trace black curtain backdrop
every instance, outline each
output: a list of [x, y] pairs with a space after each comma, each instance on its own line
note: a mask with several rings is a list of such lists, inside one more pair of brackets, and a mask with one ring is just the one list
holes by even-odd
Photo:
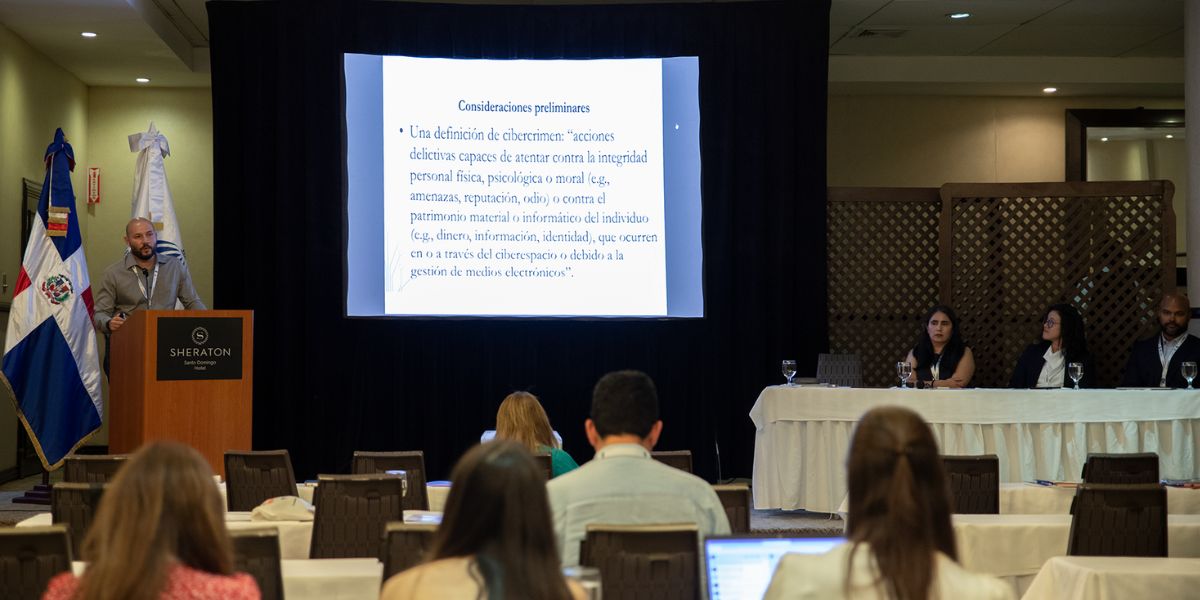
[[[814, 370], [817, 354], [826, 348], [825, 120], [829, 0], [768, 2], [562, 6], [499, 6], [369, 2], [209, 2], [214, 128], [214, 214], [215, 306], [255, 311], [254, 448], [289, 448], [299, 477], [348, 471], [353, 450], [424, 449], [431, 478], [446, 478], [453, 463], [494, 421], [497, 405], [509, 391], [523, 389], [538, 394], [569, 451], [581, 464], [593, 455], [583, 431], [593, 384], [605, 372], [625, 368], [645, 370], [657, 383], [665, 427], [658, 449], [691, 449], [698, 474], [710, 480], [751, 475], [755, 429], [747, 414], [764, 385], [781, 383], [780, 360], [798, 358], [802, 374]], [[596, 58], [698, 55], [700, 59], [705, 318], [689, 320], [451, 320], [351, 319], [344, 316], [346, 210], [342, 52], [473, 58]]]

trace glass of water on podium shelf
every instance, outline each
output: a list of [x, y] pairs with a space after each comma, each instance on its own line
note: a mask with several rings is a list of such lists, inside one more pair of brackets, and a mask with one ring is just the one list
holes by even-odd
[[1068, 374], [1074, 383], [1074, 389], [1080, 389], [1079, 382], [1082, 378], [1083, 374], [1083, 363], [1079, 362], [1072, 362], [1068, 364]]
[[900, 388], [903, 389], [907, 389], [907, 380], [912, 376], [912, 365], [907, 361], [900, 361], [896, 363], [896, 371], [901, 383]]
[[787, 386], [793, 386], [793, 379], [796, 373], [796, 360], [782, 360], [782, 373], [787, 380]]
[[1193, 386], [1193, 381], [1197, 375], [1197, 363], [1192, 361], [1186, 361], [1181, 363], [1181, 373], [1188, 383], [1187, 389], [1195, 389]]

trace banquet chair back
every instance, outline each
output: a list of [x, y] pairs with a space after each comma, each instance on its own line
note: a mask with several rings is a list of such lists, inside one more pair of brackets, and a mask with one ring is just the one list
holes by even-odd
[[1129, 485], [1084, 483], [1077, 488], [1071, 524], [1067, 554], [1081, 556], [1122, 556], [1167, 557], [1167, 513], [1165, 488], [1157, 484], [1143, 484]]
[[552, 456], [548, 453], [537, 453], [533, 456], [539, 469], [544, 475], [547, 481], [553, 478]]
[[287, 450], [274, 450], [272, 451], [226, 451], [224, 455], [227, 507], [228, 511], [249, 511], [268, 499], [280, 496], [297, 496], [296, 482], [291, 461]]
[[599, 568], [605, 600], [629, 600], [645, 598], [668, 600], [695, 600], [699, 598], [699, 576], [698, 531], [695, 524], [629, 525], [588, 524], [581, 565]]
[[688, 473], [693, 473], [693, 465], [692, 454], [690, 450], [676, 450], [672, 451], [651, 451], [652, 458], [669, 466], [679, 469]]
[[62, 524], [45, 527], [0, 527], [0, 598], [19, 600], [41, 598], [51, 578], [59, 573], [71, 570], [72, 556], [67, 529]]
[[379, 558], [387, 522], [403, 520], [403, 478], [372, 474], [368, 475], [319, 475], [315, 496], [315, 511], [310, 551], [310, 558]]
[[262, 600], [283, 600], [284, 596], [281, 565], [281, 551], [277, 528], [263, 527], [261, 528], [235, 529], [229, 531], [233, 545], [235, 570], [249, 574], [254, 578], [258, 586]]
[[427, 480], [422, 451], [373, 452], [357, 451], [353, 455], [351, 473], [356, 474], [381, 474], [391, 470], [405, 470], [408, 484], [408, 492], [404, 498], [403, 506], [404, 510], [429, 510], [426, 486]]
[[1156, 453], [1146, 453], [1110, 454], [1089, 453], [1082, 472], [1082, 480], [1087, 483], [1108, 484], [1156, 484], [1160, 482], [1159, 473], [1159, 460]]
[[999, 461], [997, 455], [960, 456], [942, 455], [942, 459], [952, 499], [952, 511], [961, 514], [999, 514]]
[[751, 492], [749, 486], [742, 484], [731, 484], [729, 485], [714, 485], [713, 487], [724, 508], [731, 530], [732, 534], [746, 533], [750, 531]]
[[392, 576], [407, 569], [417, 565], [424, 561], [427, 553], [431, 547], [437, 525], [428, 523], [414, 523], [392, 522], [386, 525], [383, 555], [384, 570], [383, 577], [385, 581]]
[[51, 494], [51, 515], [53, 524], [61, 524], [66, 525], [73, 551], [77, 553], [81, 550], [83, 541], [91, 524], [107, 484], [99, 483], [62, 483], [53, 484]]
[[821, 353], [818, 358], [816, 377], [818, 383], [827, 383], [847, 387], [862, 387], [862, 369], [860, 356], [856, 354], [831, 354]]
[[128, 455], [122, 454], [114, 455], [71, 455], [64, 459], [63, 481], [70, 483], [107, 483], [114, 477], [117, 471], [128, 459]]

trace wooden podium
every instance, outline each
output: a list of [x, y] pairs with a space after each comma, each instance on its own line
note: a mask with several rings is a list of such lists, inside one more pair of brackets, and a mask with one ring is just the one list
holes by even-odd
[[125, 323], [111, 338], [109, 413], [109, 452], [114, 453], [131, 453], [146, 442], [159, 439], [176, 440], [196, 448], [208, 461], [215, 472], [224, 476], [223, 454], [227, 450], [251, 450], [252, 400], [253, 312], [243, 310], [207, 310], [203, 311], [138, 311], [130, 315]]

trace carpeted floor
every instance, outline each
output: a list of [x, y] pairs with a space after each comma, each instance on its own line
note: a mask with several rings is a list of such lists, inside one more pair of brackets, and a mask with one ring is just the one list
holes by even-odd
[[0, 526], [11, 526], [25, 519], [44, 512], [49, 512], [50, 508], [48, 505], [15, 504], [11, 501], [24, 493], [19, 491], [9, 491], [7, 492], [0, 492]]
[[844, 523], [840, 517], [836, 515], [803, 511], [765, 510], [752, 510], [750, 524], [752, 533], [761, 534], [775, 534], [791, 536], [824, 537], [837, 537], [843, 535]]

